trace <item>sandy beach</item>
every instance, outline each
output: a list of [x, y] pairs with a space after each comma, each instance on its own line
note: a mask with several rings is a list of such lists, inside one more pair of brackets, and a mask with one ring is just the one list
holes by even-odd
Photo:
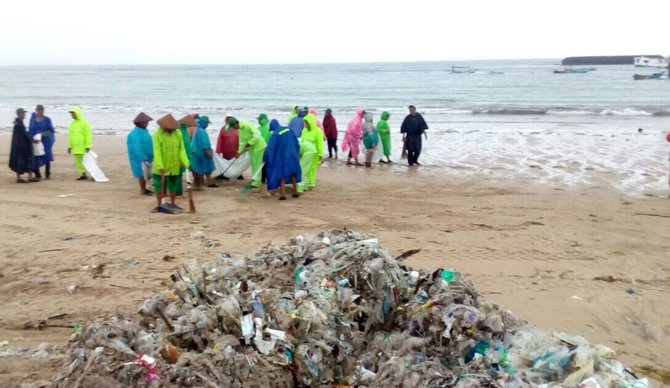
[[[343, 161], [324, 163], [319, 173], [318, 188], [297, 200], [279, 201], [265, 193], [241, 193], [244, 182], [235, 182], [194, 194], [198, 213], [173, 216], [148, 213], [156, 198], [141, 196], [129, 170], [123, 136], [94, 136], [94, 149], [100, 156], [100, 163], [111, 183], [77, 182], [73, 161], [66, 153], [64, 135], [56, 144], [52, 180], [25, 185], [14, 184], [14, 175], [5, 166], [0, 172], [0, 200], [2, 246], [0, 250], [0, 386], [16, 386], [27, 379], [49, 380], [66, 362], [56, 350], [46, 359], [6, 355], [23, 346], [34, 350], [42, 343], [65, 345], [71, 333], [69, 328], [26, 329], [26, 323], [36, 323], [42, 318], [64, 314], [48, 323], [66, 326], [108, 313], [134, 313], [143, 298], [164, 288], [170, 273], [184, 261], [192, 258], [208, 260], [221, 251], [245, 256], [272, 242], [280, 243], [294, 235], [345, 227], [377, 236], [384, 247], [395, 254], [419, 247], [422, 251], [407, 261], [416, 268], [454, 267], [472, 280], [484, 296], [540, 327], [584, 336], [593, 343], [602, 343], [616, 350], [620, 359], [641, 374], [653, 378], [655, 386], [663, 386], [659, 375], [651, 374], [647, 368], [670, 371], [670, 311], [667, 307], [670, 299], [670, 200], [664, 197], [626, 197], [603, 185], [562, 188], [535, 186], [530, 182], [480, 180], [478, 176], [460, 177], [437, 168], [410, 170], [403, 166], [381, 166], [369, 170], [345, 166]], [[0, 160], [7, 161], [10, 135], [1, 135]], [[72, 295], [66, 290], [69, 285], [77, 285]], [[175, 260], [163, 260], [167, 254]]]

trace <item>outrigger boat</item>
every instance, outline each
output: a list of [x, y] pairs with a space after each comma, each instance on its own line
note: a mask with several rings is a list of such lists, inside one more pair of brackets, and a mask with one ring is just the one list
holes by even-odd
[[633, 77], [634, 80], [642, 80], [659, 79], [663, 76], [664, 72], [656, 72], [658, 73], [648, 74], [647, 75], [641, 74], [634, 74]]

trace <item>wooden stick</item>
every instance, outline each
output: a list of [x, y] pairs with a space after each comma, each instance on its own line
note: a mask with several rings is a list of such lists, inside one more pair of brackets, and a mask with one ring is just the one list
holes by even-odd
[[65, 250], [68, 248], [57, 248], [53, 249], [50, 249], [37, 251], [37, 253], [41, 253], [56, 252]]
[[164, 322], [168, 328], [170, 332], [174, 331], [174, 328], [170, 321], [167, 318], [163, 312], [160, 308], [156, 308], [157, 312], [160, 317]]
[[191, 214], [195, 214], [196, 212], [196, 210], [193, 198], [192, 189], [190, 186], [187, 190], [188, 194], [189, 204], [189, 213]]

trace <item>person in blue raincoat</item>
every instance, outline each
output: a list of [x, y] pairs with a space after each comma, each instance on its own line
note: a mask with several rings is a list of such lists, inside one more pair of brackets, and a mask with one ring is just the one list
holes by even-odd
[[281, 126], [277, 120], [273, 119], [270, 124], [271, 136], [264, 157], [267, 175], [267, 187], [268, 191], [274, 190], [279, 188], [280, 192], [279, 200], [286, 200], [285, 185], [288, 182], [292, 182], [294, 193], [291, 195], [295, 198], [299, 197], [297, 184], [301, 179], [301, 169], [299, 161], [299, 144], [298, 140], [293, 132], [290, 128]]
[[142, 111], [133, 121], [135, 128], [129, 134], [127, 138], [127, 148], [130, 165], [133, 176], [138, 179], [141, 194], [148, 195], [153, 194], [147, 188], [146, 176], [145, 171], [151, 171], [151, 166], [154, 157], [152, 137], [147, 128], [149, 122], [154, 120]]
[[297, 116], [293, 117], [289, 123], [288, 126], [297, 138], [299, 139], [302, 133], [304, 126], [304, 118], [307, 112], [302, 109], [297, 109]]
[[196, 184], [203, 181], [204, 176], [207, 186], [212, 188], [219, 187], [214, 183], [211, 175], [215, 168], [213, 157], [213, 151], [209, 137], [206, 131], [206, 129], [211, 122], [207, 116], [201, 116], [197, 119], [198, 127], [194, 133], [191, 141], [192, 163], [191, 168], [194, 174], [197, 174], [195, 178]]
[[44, 148], [44, 154], [39, 156], [35, 156], [36, 167], [35, 170], [35, 175], [37, 178], [41, 178], [40, 167], [45, 165], [45, 178], [50, 180], [51, 172], [51, 162], [54, 161], [53, 154], [53, 146], [55, 142], [55, 131], [51, 119], [44, 115], [44, 105], [37, 105], [34, 113], [32, 113], [29, 125], [29, 135], [31, 139], [34, 139], [35, 135], [40, 134], [41, 136], [41, 141]]

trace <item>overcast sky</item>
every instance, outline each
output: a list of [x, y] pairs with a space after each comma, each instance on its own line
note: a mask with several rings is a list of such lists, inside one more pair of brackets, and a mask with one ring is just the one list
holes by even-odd
[[133, 0], [42, 0], [20, 1], [11, 0], [0, 2], [0, 65], [91, 64], [194, 64], [400, 61], [529, 58], [558, 58], [575, 55], [652, 54], [670, 55], [670, 0], [641, 2], [625, 0], [484, 0], [400, 1], [340, 0], [336, 1], [250, 0], [229, 1], [223, 0]]

